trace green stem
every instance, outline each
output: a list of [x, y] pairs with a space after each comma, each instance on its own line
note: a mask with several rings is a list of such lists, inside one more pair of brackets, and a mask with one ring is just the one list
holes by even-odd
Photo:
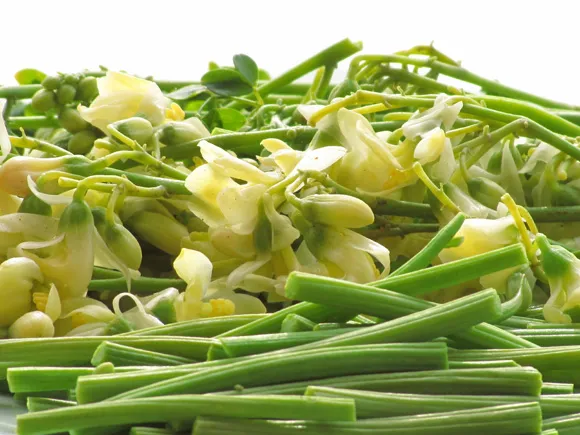
[[308, 331], [312, 331], [317, 324], [308, 319], [304, 317], [297, 314], [289, 314], [283, 321], [280, 330], [283, 333], [299, 332]]
[[512, 360], [493, 360], [489, 361], [450, 361], [449, 366], [450, 369], [461, 369], [461, 370], [478, 368], [476, 369], [487, 368], [516, 368], [521, 366]]
[[25, 99], [30, 98], [39, 90], [44, 88], [40, 85], [21, 85], [19, 86], [10, 86], [0, 87], [0, 98], [4, 99], [5, 98]]
[[[380, 418], [443, 412], [448, 412], [509, 404], [532, 402], [536, 402], [537, 398], [528, 396], [490, 395], [481, 396], [475, 395], [447, 395], [409, 394], [376, 392], [317, 386], [310, 386], [306, 389], [305, 396], [349, 399], [354, 400], [358, 419]], [[547, 401], [551, 406], [555, 407], [551, 401]], [[544, 408], [542, 407], [542, 415], [544, 415]]]
[[387, 278], [369, 284], [381, 288], [387, 288], [394, 291], [414, 296], [420, 296], [442, 288], [449, 287], [473, 280], [483, 276], [509, 268], [527, 264], [527, 258], [524, 250], [520, 243], [485, 253], [405, 274]]
[[323, 349], [331, 347], [390, 342], [413, 342], [428, 341], [438, 337], [445, 337], [454, 333], [461, 332], [480, 323], [495, 320], [501, 313], [501, 305], [496, 290], [488, 289], [447, 303], [431, 307], [427, 309], [372, 326], [361, 328], [333, 337], [302, 346], [296, 349]]
[[104, 423], [108, 426], [175, 421], [190, 421], [199, 415], [247, 418], [273, 418], [330, 421], [355, 421], [354, 405], [352, 400], [323, 399], [307, 401], [300, 397], [292, 396], [275, 397], [271, 396], [225, 396], [207, 395], [201, 396], [185, 395], [176, 397], [164, 397], [101, 403], [56, 409], [42, 412], [21, 415], [17, 417], [18, 434], [23, 435], [42, 435], [95, 427], [102, 428]]
[[448, 244], [450, 242], [460, 229], [466, 217], [463, 213], [459, 213], [429, 241], [425, 247], [402, 266], [389, 275], [392, 277], [419, 270], [423, 269], [430, 265], [431, 263]]
[[154, 327], [137, 330], [122, 334], [122, 336], [173, 336], [196, 337], [213, 337], [257, 320], [264, 319], [268, 315], [260, 314], [247, 314], [243, 315], [237, 315], [209, 318], [202, 318], [185, 321]]
[[545, 328], [536, 328], [532, 329], [516, 329], [509, 331], [512, 333], [525, 339], [542, 347], [565, 346], [580, 346], [580, 329], [576, 329], [572, 328], [568, 329], [558, 328], [551, 329]]
[[73, 155], [69, 151], [48, 142], [38, 139], [25, 136], [21, 137], [14, 136], [10, 136], [10, 142], [13, 147], [29, 149], [37, 149], [46, 152], [55, 156], [62, 156]]
[[543, 382], [541, 392], [542, 395], [553, 395], [560, 394], [565, 395], [574, 393], [574, 384], [570, 383]]
[[8, 127], [12, 129], [18, 129], [22, 128], [26, 130], [28, 129], [51, 128], [59, 128], [60, 124], [57, 118], [52, 117], [38, 116], [18, 116], [16, 117], [10, 117], [8, 121]]
[[399, 417], [360, 420], [352, 423], [330, 422], [322, 423], [303, 421], [256, 420], [197, 418], [191, 435], [236, 435], [240, 433], [258, 435], [318, 435], [322, 434], [343, 435], [410, 435], [431, 435], [438, 434], [453, 435], [476, 434], [480, 435], [495, 434], [509, 435], [536, 434], [540, 433], [542, 425], [541, 409], [538, 403], [520, 403], [514, 404], [459, 411]]
[[27, 408], [30, 413], [62, 408], [76, 406], [76, 402], [68, 400], [55, 399], [51, 398], [43, 397], [29, 397], [27, 400]]
[[[227, 390], [237, 383], [248, 387], [342, 375], [410, 370], [447, 368], [447, 346], [441, 343], [418, 343], [416, 344], [386, 344], [371, 346], [352, 346], [279, 353], [266, 354], [224, 366], [212, 368], [144, 387], [116, 396], [116, 400], [156, 396], [168, 394], [203, 393]], [[81, 394], [77, 394], [77, 398], [81, 401]]]
[[[243, 390], [242, 394], [303, 394], [310, 385], [347, 388], [370, 391], [402, 393], [431, 394], [510, 395], [538, 396], [542, 387], [542, 376], [537, 370], [527, 367], [512, 367], [510, 368], [478, 368], [409, 372], [361, 375], [338, 377], [260, 387], [248, 388]], [[240, 393], [233, 391], [220, 393], [231, 395]]]
[[173, 366], [192, 363], [195, 362], [190, 359], [170, 354], [145, 350], [108, 341], [103, 341], [97, 348], [92, 356], [91, 363], [95, 367], [103, 363], [109, 362], [113, 364], [117, 367], [122, 366]]
[[[186, 288], [186, 284], [182, 279], [159, 278], [142, 277], [142, 278], [131, 279], [131, 291], [143, 294], [150, 294], [173, 286], [179, 290], [184, 290]], [[103, 279], [93, 280], [89, 283], [88, 290], [91, 291], [111, 291], [120, 293], [128, 291], [127, 283], [125, 278], [113, 278], [111, 279]]]
[[[296, 272], [292, 272], [289, 277], [286, 284], [286, 295], [294, 299], [306, 300], [338, 308], [347, 306], [354, 311], [376, 316], [385, 319], [393, 319], [419, 312], [438, 306], [434, 303], [388, 290], [324, 277], [315, 276]], [[533, 344], [497, 327], [487, 324], [480, 324], [464, 331], [460, 331], [451, 337], [479, 346], [493, 348], [510, 348], [535, 347]]]

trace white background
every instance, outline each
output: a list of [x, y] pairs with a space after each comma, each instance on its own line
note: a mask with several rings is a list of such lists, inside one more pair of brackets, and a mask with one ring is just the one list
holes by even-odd
[[86, 68], [95, 69], [100, 65], [163, 79], [199, 79], [210, 60], [226, 65], [231, 63], [231, 55], [243, 52], [253, 57], [260, 66], [276, 74], [344, 37], [363, 41], [365, 53], [387, 53], [434, 41], [435, 46], [477, 73], [532, 92], [573, 103], [580, 103], [580, 31], [579, 10], [574, 1], [436, 1], [318, 1], [314, 0], [256, 1], [174, 1], [139, 0], [47, 1], [0, 0], [0, 84], [14, 84], [13, 72], [25, 67], [34, 67], [49, 73], [79, 71]]

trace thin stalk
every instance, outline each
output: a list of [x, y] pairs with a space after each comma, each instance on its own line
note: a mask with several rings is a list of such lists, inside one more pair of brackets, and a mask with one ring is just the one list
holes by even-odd
[[482, 322], [492, 321], [501, 314], [501, 305], [496, 290], [488, 289], [456, 300], [372, 326], [361, 328], [333, 337], [301, 346], [295, 349], [323, 349], [331, 347], [391, 342], [414, 342], [426, 341], [460, 332]]
[[[447, 346], [442, 343], [418, 343], [416, 344], [387, 344], [377, 345], [337, 347], [330, 349], [320, 349], [281, 353], [266, 354], [224, 366], [209, 369], [139, 388], [112, 398], [116, 400], [156, 396], [168, 394], [203, 393], [227, 390], [238, 383], [248, 387], [334, 376], [407, 370], [446, 368], [447, 362]], [[80, 403], [86, 402], [88, 398], [77, 387], [77, 397]]]
[[565, 383], [547, 382], [543, 382], [542, 385], [541, 395], [563, 395], [572, 394], [574, 391], [574, 383]]
[[[293, 299], [314, 301], [337, 309], [348, 307], [352, 310], [385, 319], [393, 319], [419, 312], [438, 305], [432, 302], [388, 290], [361, 284], [352, 283], [341, 280], [294, 272], [289, 275], [286, 285], [286, 295]], [[491, 325], [483, 323], [464, 331], [460, 331], [450, 337], [472, 344], [477, 347], [492, 348], [510, 348], [535, 347], [535, 345], [508, 332]]]
[[176, 397], [163, 397], [102, 403], [63, 408], [21, 415], [17, 419], [18, 434], [23, 435], [42, 435], [95, 427], [102, 428], [104, 422], [107, 426], [191, 420], [200, 415], [244, 418], [267, 418], [300, 419], [326, 421], [355, 421], [355, 415], [353, 400], [322, 399], [305, 401], [302, 397], [290, 396], [277, 397], [273, 396], [226, 396], [206, 395], [202, 396], [184, 395]]
[[107, 341], [104, 341], [98, 346], [93, 355], [91, 362], [95, 367], [108, 361], [116, 366], [173, 366], [192, 363], [195, 362], [190, 359], [170, 354], [140, 349], [133, 347]]
[[[170, 287], [174, 287], [180, 290], [184, 290], [186, 287], [186, 283], [180, 279], [142, 277], [142, 278], [131, 279], [131, 291], [140, 294], [151, 294]], [[111, 278], [109, 279], [102, 279], [92, 280], [88, 287], [88, 291], [110, 291], [119, 293], [129, 291], [125, 278]]]
[[41, 128], [60, 128], [60, 123], [57, 118], [52, 117], [38, 116], [15, 116], [9, 118], [7, 123], [9, 128], [16, 130], [22, 128], [26, 130], [31, 129], [35, 130]]
[[27, 400], [27, 408], [29, 412], [36, 412], [45, 411], [53, 409], [76, 406], [76, 402], [68, 400], [55, 399], [51, 398], [43, 397], [29, 397]]
[[580, 345], [580, 329], [569, 329], [557, 328], [553, 329], [543, 328], [535, 328], [531, 329], [515, 329], [510, 332], [542, 347], [565, 346], [576, 346]]
[[451, 361], [449, 364], [450, 369], [465, 369], [488, 368], [511, 368], [522, 367], [514, 361], [505, 359], [507, 360], [497, 360], [475, 361]]
[[226, 419], [214, 419], [203, 417], [196, 420], [192, 435], [235, 435], [242, 433], [257, 435], [318, 435], [322, 434], [345, 435], [410, 435], [461, 435], [465, 434], [478, 435], [500, 434], [505, 435], [538, 434], [542, 426], [541, 410], [538, 403], [520, 403], [477, 409], [399, 417], [360, 420], [354, 423], [328, 422], [322, 423], [302, 421], [256, 420]]
[[405, 274], [386, 278], [369, 284], [381, 288], [387, 288], [394, 291], [414, 296], [420, 296], [442, 288], [449, 287], [473, 280], [485, 275], [509, 268], [527, 264], [526, 254], [520, 243], [485, 253]]

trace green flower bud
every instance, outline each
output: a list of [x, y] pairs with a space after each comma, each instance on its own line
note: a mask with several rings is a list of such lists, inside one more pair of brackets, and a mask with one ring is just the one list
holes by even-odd
[[52, 207], [48, 204], [32, 194], [28, 194], [22, 201], [18, 210], [19, 213], [27, 213], [40, 215], [45, 216], [52, 216]]
[[76, 133], [88, 129], [91, 125], [85, 121], [77, 110], [69, 107], [62, 110], [59, 115], [59, 121], [63, 128], [72, 133]]
[[97, 79], [94, 77], [85, 77], [78, 83], [76, 98], [79, 100], [86, 102], [90, 102], [98, 96], [98, 92]]
[[34, 110], [38, 112], [43, 113], [55, 108], [57, 103], [55, 93], [51, 91], [45, 89], [41, 89], [35, 93], [31, 101], [31, 105]]
[[121, 316], [117, 316], [116, 318], [108, 323], [105, 330], [107, 335], [115, 335], [124, 333], [129, 332], [135, 330], [134, 326], [128, 320]]
[[136, 213], [126, 222], [127, 226], [131, 228], [138, 237], [165, 252], [175, 256], [179, 255], [181, 248], [181, 240], [189, 236], [189, 233], [186, 227], [178, 222], [173, 218], [153, 212], [147, 211], [141, 211]]
[[82, 77], [78, 74], [67, 74], [63, 76], [63, 82], [67, 84], [69, 84], [75, 86], [78, 84], [81, 78]]
[[57, 99], [60, 105], [64, 105], [69, 104], [73, 102], [76, 94], [76, 89], [74, 86], [65, 83], [60, 86], [57, 92]]
[[209, 133], [201, 121], [196, 118], [191, 118], [183, 122], [169, 122], [163, 126], [159, 139], [164, 145], [171, 146], [181, 144], [205, 137], [209, 136]]
[[374, 214], [372, 210], [366, 203], [359, 199], [348, 195], [332, 194], [316, 194], [300, 199], [300, 203], [304, 217], [312, 222], [319, 223], [336, 227], [349, 228], [360, 228], [374, 223]]
[[9, 329], [9, 336], [12, 338], [40, 338], [53, 337], [55, 331], [53, 323], [50, 317], [41, 311], [33, 311], [25, 314], [14, 322]]
[[481, 177], [477, 177], [467, 181], [467, 184], [469, 192], [474, 198], [482, 204], [492, 209], [496, 209], [499, 202], [500, 202], [501, 198], [506, 192], [500, 185], [489, 179]]
[[57, 76], [47, 76], [42, 82], [42, 86], [46, 89], [50, 91], [52, 91], [58, 89], [61, 84], [61, 77]]
[[347, 78], [332, 89], [329, 96], [329, 101], [335, 98], [345, 97], [359, 90], [360, 86], [356, 80], [349, 79]]
[[147, 120], [143, 118], [138, 117], [133, 117], [113, 124], [117, 129], [120, 132], [124, 135], [134, 140], [140, 144], [144, 144], [149, 141], [153, 133], [153, 128], [151, 123]]
[[503, 154], [503, 150], [498, 150], [500, 151], [495, 152], [490, 158], [488, 162], [487, 169], [487, 171], [493, 174], [500, 174]]
[[177, 318], [175, 306], [173, 300], [164, 299], [157, 303], [151, 310], [151, 314], [158, 318], [162, 323], [166, 324], [173, 323], [177, 322]]
[[574, 255], [561, 246], [555, 245], [551, 245], [546, 237], [542, 234], [537, 234], [536, 241], [541, 252], [541, 263], [545, 273], [548, 278], [559, 278], [570, 272], [573, 261], [577, 259]]
[[97, 137], [96, 133], [92, 129], [80, 131], [74, 134], [68, 143], [68, 150], [75, 154], [85, 154], [89, 152], [92, 148]]

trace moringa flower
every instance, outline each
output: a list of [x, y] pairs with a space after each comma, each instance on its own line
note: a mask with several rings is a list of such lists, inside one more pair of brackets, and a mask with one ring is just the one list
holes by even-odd
[[43, 275], [40, 269], [36, 263], [28, 258], [18, 257], [14, 257], [3, 262], [0, 266], [0, 293], [2, 296], [2, 302], [0, 305], [0, 327], [8, 327], [15, 321], [30, 310], [32, 306], [32, 289], [36, 283], [40, 283], [44, 281]]
[[454, 98], [444, 94], [440, 94], [436, 98], [433, 105], [430, 109], [415, 112], [412, 116], [403, 126], [403, 132], [406, 138], [410, 139], [414, 139], [418, 137], [424, 137], [434, 129], [439, 128], [443, 125], [446, 130], [450, 129], [454, 124], [464, 103], [459, 102], [449, 105], [449, 101]]
[[79, 111], [83, 119], [106, 133], [107, 126], [114, 122], [137, 116], [147, 119], [154, 126], [160, 125], [166, 118], [166, 110], [171, 107], [171, 100], [165, 96], [156, 83], [119, 72], [109, 71], [105, 76], [97, 79], [99, 94], [89, 107], [79, 106]]

